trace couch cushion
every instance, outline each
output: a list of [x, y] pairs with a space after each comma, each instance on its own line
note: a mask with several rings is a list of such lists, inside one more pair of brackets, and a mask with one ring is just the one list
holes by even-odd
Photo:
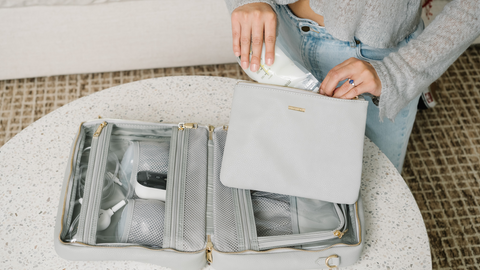
[[0, 0], [0, 8], [17, 7], [23, 7], [41, 5], [85, 5], [101, 3], [115, 2], [126, 1], [132, 1], [130, 0]]

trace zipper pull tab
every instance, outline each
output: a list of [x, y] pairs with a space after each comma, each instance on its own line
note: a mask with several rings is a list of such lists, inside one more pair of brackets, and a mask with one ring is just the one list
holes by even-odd
[[209, 265], [213, 262], [213, 252], [212, 254], [213, 248], [213, 243], [211, 241], [211, 236], [209, 235], [208, 234], [207, 238], [206, 255], [207, 261]]
[[213, 134], [215, 127], [210, 125], [208, 128], [209, 130], [209, 140], [213, 140]]
[[338, 230], [336, 230], [332, 233], [340, 239], [342, 238], [344, 234], [349, 230], [347, 228], [346, 230], [342, 232]]
[[179, 130], [190, 129], [194, 129], [198, 128], [198, 124], [196, 123], [180, 123], [178, 124], [178, 128]]
[[108, 123], [106, 121], [102, 123], [101, 123], [99, 127], [98, 127], [96, 131], [93, 135], [93, 137], [99, 137], [104, 127], [107, 126]]

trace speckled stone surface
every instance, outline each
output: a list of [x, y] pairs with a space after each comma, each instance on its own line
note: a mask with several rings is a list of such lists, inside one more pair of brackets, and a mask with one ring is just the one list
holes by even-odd
[[[217, 126], [227, 124], [235, 80], [215, 77], [167, 77], [136, 82], [111, 88], [77, 100], [51, 113], [32, 124], [0, 148], [0, 269], [161, 269], [161, 266], [129, 261], [87, 262], [73, 262], [62, 259], [55, 252], [53, 242], [57, 207], [70, 148], [81, 122], [96, 118], [100, 115], [105, 118], [116, 118], [158, 122], [195, 122]], [[404, 181], [389, 161], [369, 139], [365, 139], [362, 191], [365, 214], [365, 247], [358, 263], [345, 269], [431, 269], [430, 250], [424, 223], [416, 203]]]

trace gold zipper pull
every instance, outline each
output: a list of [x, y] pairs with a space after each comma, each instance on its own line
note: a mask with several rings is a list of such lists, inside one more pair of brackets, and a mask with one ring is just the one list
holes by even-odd
[[336, 230], [332, 233], [340, 239], [342, 238], [344, 234], [349, 230], [347, 228], [346, 230], [342, 232], [338, 230]]
[[223, 128], [224, 131], [228, 131], [228, 127], [230, 127], [228, 125], [224, 125]]
[[212, 254], [213, 248], [213, 243], [211, 241], [211, 236], [209, 235], [208, 234], [207, 238], [206, 255], [207, 261], [209, 265], [213, 262], [213, 252]]
[[215, 127], [210, 125], [208, 128], [209, 130], [209, 140], [213, 140], [213, 134]]
[[179, 130], [190, 129], [194, 129], [198, 128], [198, 124], [196, 123], [180, 123], [178, 124], [178, 128]]
[[99, 136], [101, 133], [104, 127], [107, 126], [108, 123], [106, 121], [102, 123], [101, 123], [99, 127], [98, 127], [96, 131], [93, 135], [93, 137], [99, 137]]

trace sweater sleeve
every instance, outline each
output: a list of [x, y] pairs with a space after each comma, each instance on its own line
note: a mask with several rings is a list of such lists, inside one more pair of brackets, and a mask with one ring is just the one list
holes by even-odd
[[400, 110], [421, 93], [421, 91], [442, 75], [446, 70], [468, 47], [480, 34], [480, 0], [454, 0], [448, 4], [429, 26], [417, 37], [396, 52], [392, 53], [381, 61], [370, 61], [378, 74], [382, 84], [382, 91], [379, 104], [379, 119], [387, 118], [393, 120]]
[[228, 10], [231, 13], [237, 8], [246, 4], [255, 3], [261, 2], [269, 4], [275, 11], [274, 4], [275, 6], [275, 1], [273, 0], [225, 0]]

